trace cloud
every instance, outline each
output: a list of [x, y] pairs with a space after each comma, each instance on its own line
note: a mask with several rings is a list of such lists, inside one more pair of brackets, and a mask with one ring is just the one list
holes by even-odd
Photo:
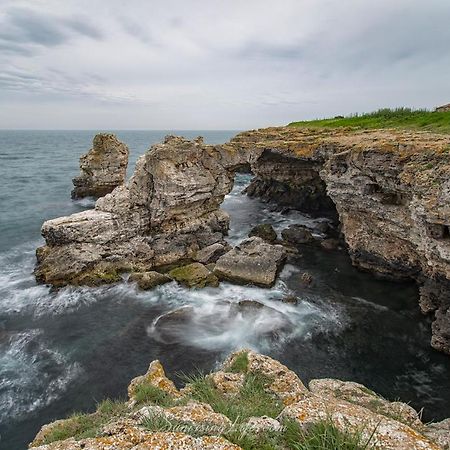
[[83, 36], [95, 39], [100, 39], [102, 35], [86, 18], [78, 17], [61, 18], [50, 13], [40, 12], [27, 8], [22, 8], [12, 7], [7, 9], [0, 23], [0, 45], [3, 50], [9, 53], [16, 53], [24, 55], [31, 55], [36, 52], [36, 46], [51, 47], [61, 45], [78, 36]]
[[[446, 0], [380, 0], [376, 2], [321, 0], [254, 0], [221, 2], [213, 0], [165, 0], [124, 2], [120, 0], [3, 0], [5, 5], [0, 13], [0, 98], [7, 98], [7, 107], [0, 109], [0, 124], [4, 127], [18, 127], [31, 121], [34, 127], [46, 126], [50, 117], [52, 126], [66, 128], [243, 128], [285, 123], [293, 120], [371, 110], [383, 106], [431, 107], [450, 100], [448, 77], [450, 69], [450, 28], [446, 25], [450, 12], [450, 3]], [[45, 117], [36, 110], [46, 104]]]

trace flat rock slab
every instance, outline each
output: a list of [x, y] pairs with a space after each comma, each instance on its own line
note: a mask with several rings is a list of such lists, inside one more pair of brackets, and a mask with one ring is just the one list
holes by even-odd
[[252, 284], [263, 287], [270, 287], [274, 285], [278, 273], [286, 258], [286, 252], [283, 246], [279, 245], [271, 245], [259, 237], [253, 237], [244, 241], [223, 256], [217, 261], [214, 272], [219, 278], [240, 284]]

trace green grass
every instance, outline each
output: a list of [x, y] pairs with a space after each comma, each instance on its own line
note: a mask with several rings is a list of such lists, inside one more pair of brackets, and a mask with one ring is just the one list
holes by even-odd
[[111, 400], [107, 399], [99, 404], [95, 413], [89, 414], [75, 413], [67, 419], [56, 426], [47, 434], [41, 445], [70, 438], [72, 437], [78, 440], [86, 438], [95, 437], [99, 434], [101, 428], [113, 419], [122, 416], [127, 409], [125, 402]]
[[135, 391], [134, 395], [135, 399], [138, 404], [151, 403], [155, 404], [160, 406], [167, 407], [173, 406], [174, 401], [170, 394], [154, 385], [145, 382], [139, 384], [135, 387]]
[[356, 114], [345, 117], [341, 117], [308, 121], [291, 122], [288, 126], [311, 128], [330, 128], [351, 127], [363, 129], [370, 129], [393, 128], [412, 130], [421, 130], [442, 133], [450, 133], [450, 112], [434, 112], [422, 109], [398, 108], [394, 109], [384, 108], [370, 113], [360, 114]]
[[181, 432], [196, 437], [220, 434], [229, 441], [239, 446], [244, 450], [367, 450], [374, 450], [370, 442], [371, 438], [365, 440], [360, 433], [340, 432], [330, 420], [320, 422], [312, 426], [307, 432], [303, 431], [299, 424], [292, 420], [286, 420], [282, 422], [283, 427], [282, 431], [262, 431], [257, 433], [253, 430], [248, 428], [244, 424], [234, 423], [227, 429], [219, 430], [215, 427], [202, 424], [187, 424], [177, 420], [169, 419], [157, 414], [155, 414], [144, 421], [143, 426], [152, 432]]
[[210, 404], [214, 411], [225, 415], [233, 422], [240, 423], [252, 416], [260, 416], [265, 415], [271, 417], [277, 417], [283, 408], [282, 402], [274, 395], [266, 391], [266, 388], [272, 381], [258, 374], [247, 374], [242, 387], [239, 393], [236, 397], [227, 397], [217, 390], [210, 379], [203, 375], [188, 377], [186, 381], [190, 384], [191, 389], [191, 397], [198, 401]]
[[232, 363], [229, 368], [229, 371], [235, 373], [246, 373], [248, 369], [249, 362], [248, 357], [248, 353], [245, 351], [243, 351], [237, 355], [234, 359]]
[[330, 420], [326, 420], [313, 425], [307, 433], [301, 433], [297, 442], [291, 442], [290, 449], [295, 450], [370, 450], [374, 448], [370, 443], [372, 436], [368, 439], [364, 439], [361, 432], [353, 433], [340, 431]]

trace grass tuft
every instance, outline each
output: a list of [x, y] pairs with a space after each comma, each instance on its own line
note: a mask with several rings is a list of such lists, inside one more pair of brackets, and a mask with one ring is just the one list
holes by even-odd
[[77, 440], [87, 438], [96, 437], [104, 426], [114, 418], [122, 416], [127, 409], [126, 403], [121, 401], [116, 401], [107, 399], [99, 404], [95, 413], [91, 414], [76, 413], [52, 428], [43, 441], [42, 445], [66, 439], [73, 437]]
[[237, 354], [232, 363], [229, 369], [230, 372], [237, 373], [246, 373], [248, 369], [249, 362], [248, 357], [248, 353], [244, 351], [238, 354]]
[[266, 388], [271, 382], [271, 380], [259, 374], [247, 374], [242, 387], [237, 396], [227, 397], [216, 389], [212, 381], [204, 375], [198, 375], [186, 378], [190, 385], [192, 398], [198, 401], [210, 404], [214, 411], [223, 414], [229, 418], [232, 422], [241, 423], [246, 419], [253, 416], [260, 416], [265, 415], [271, 417], [277, 417], [283, 408], [282, 402], [273, 394], [267, 392]]
[[143, 382], [137, 385], [135, 389], [134, 396], [135, 399], [138, 404], [146, 404], [151, 403], [155, 404], [159, 406], [168, 407], [173, 406], [174, 402], [173, 398], [167, 392], [163, 390], [158, 387], [148, 383]]
[[329, 419], [312, 425], [308, 432], [301, 432], [294, 442], [289, 443], [292, 450], [371, 450], [374, 448], [370, 443], [372, 436], [368, 439], [363, 437], [362, 432], [353, 433], [348, 431], [344, 432], [338, 429]]

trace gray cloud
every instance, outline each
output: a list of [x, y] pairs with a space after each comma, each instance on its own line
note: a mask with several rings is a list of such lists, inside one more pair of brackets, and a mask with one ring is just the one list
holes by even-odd
[[[45, 120], [52, 118], [52, 126], [84, 128], [243, 128], [284, 123], [294, 120], [365, 111], [384, 106], [430, 107], [450, 101], [448, 78], [450, 67], [450, 28], [447, 24], [450, 11], [449, 0], [380, 0], [376, 2], [320, 0], [255, 0], [219, 2], [208, 0], [167, 0], [124, 2], [120, 0], [45, 0], [2, 0], [6, 3], [0, 18], [0, 96], [7, 99], [9, 108], [0, 109], [0, 125], [12, 127], [35, 121], [34, 127], [47, 126]], [[37, 109], [45, 104], [45, 118]]]
[[3, 18], [0, 22], [1, 29], [0, 34], [0, 48], [9, 53], [15, 53], [29, 56], [37, 52], [36, 46], [51, 47], [63, 44], [74, 38], [74, 34], [88, 37], [94, 39], [100, 39], [102, 36], [100, 32], [84, 18], [61, 18], [53, 15], [35, 11], [27, 8], [21, 8], [13, 7], [6, 10]]

